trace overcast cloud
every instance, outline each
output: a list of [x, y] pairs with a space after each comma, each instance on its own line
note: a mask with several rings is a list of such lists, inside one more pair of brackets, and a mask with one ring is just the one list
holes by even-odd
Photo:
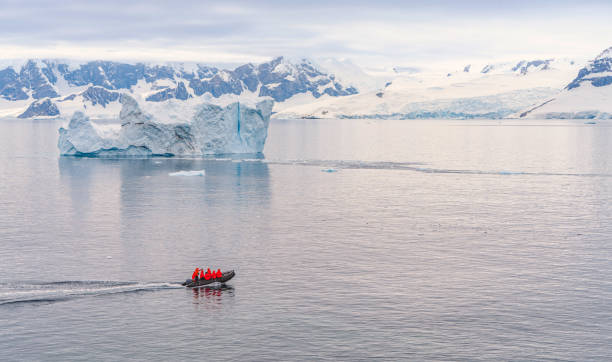
[[606, 47], [612, 46], [612, 3], [608, 1], [306, 1], [128, 1], [23, 1], [1, 0], [0, 27], [1, 58], [43, 57], [140, 60], [176, 60], [221, 63], [260, 62], [277, 55], [348, 58], [363, 66], [415, 65], [460, 62], [474, 60], [507, 60], [563, 56], [590, 59]]

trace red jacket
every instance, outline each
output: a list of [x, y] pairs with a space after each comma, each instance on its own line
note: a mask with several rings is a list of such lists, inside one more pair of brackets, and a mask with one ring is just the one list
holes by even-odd
[[210, 280], [212, 276], [210, 268], [209, 267], [207, 271], [204, 275], [204, 279], [206, 280]]
[[193, 274], [192, 275], [192, 279], [195, 280], [198, 275], [199, 268], [196, 268]]

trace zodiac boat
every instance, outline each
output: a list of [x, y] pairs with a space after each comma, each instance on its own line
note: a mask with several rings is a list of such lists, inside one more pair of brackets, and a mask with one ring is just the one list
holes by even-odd
[[229, 271], [223, 272], [221, 277], [211, 278], [207, 280], [203, 278], [199, 279], [196, 281], [192, 279], [188, 279], [181, 285], [191, 288], [203, 286], [215, 283], [225, 283], [231, 279], [236, 275], [233, 269]]

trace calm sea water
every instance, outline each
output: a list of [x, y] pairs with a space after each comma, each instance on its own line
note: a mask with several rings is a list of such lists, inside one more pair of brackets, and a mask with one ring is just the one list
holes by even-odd
[[[348, 360], [604, 360], [612, 357], [612, 123], [585, 124], [580, 121], [406, 121], [308, 120], [272, 121], [264, 155], [206, 159], [86, 159], [57, 157], [57, 122], [53, 121], [0, 120], [0, 360]], [[198, 266], [236, 270], [237, 275], [226, 288], [189, 290], [178, 285]], [[169, 173], [184, 170], [205, 170], [205, 177], [170, 177]]]

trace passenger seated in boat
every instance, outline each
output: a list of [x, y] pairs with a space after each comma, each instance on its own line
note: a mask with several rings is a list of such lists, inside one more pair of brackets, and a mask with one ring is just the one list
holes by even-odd
[[204, 275], [205, 280], [210, 280], [212, 276], [210, 268], [209, 267]]
[[201, 267], [197, 267], [199, 268], [196, 268], [192, 275], [192, 281], [196, 283], [196, 284], [201, 281], [207, 281], [216, 279], [224, 277], [223, 276], [223, 274], [219, 267], [216, 271], [212, 270], [208, 267], [206, 271]]
[[192, 280], [196, 282], [198, 281], [198, 278], [199, 268], [196, 268], [193, 274], [192, 275]]

